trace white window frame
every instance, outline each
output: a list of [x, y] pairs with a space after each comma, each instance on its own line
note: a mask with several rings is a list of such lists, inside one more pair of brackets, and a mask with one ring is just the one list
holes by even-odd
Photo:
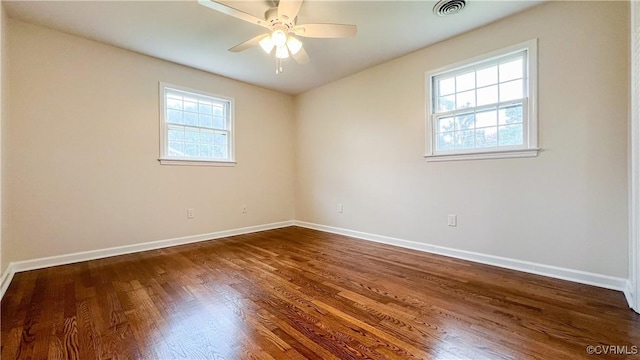
[[[525, 157], [534, 157], [538, 155], [538, 131], [537, 108], [537, 38], [485, 54], [468, 59], [437, 69], [425, 72], [426, 125], [426, 143], [425, 160], [430, 162], [441, 161]], [[525, 70], [523, 76], [525, 93], [522, 101], [523, 109], [523, 145], [465, 149], [441, 151], [436, 150], [436, 114], [434, 110], [437, 104], [434, 79], [444, 74], [452, 75], [459, 72], [464, 73], [483, 63], [485, 64], [491, 61], [503, 59], [524, 51]], [[473, 109], [480, 109], [485, 106], [480, 106], [473, 108], [459, 110], [466, 111]], [[498, 107], [499, 103], [490, 105]]]
[[[163, 82], [159, 82], [159, 94], [160, 144], [160, 153], [159, 162], [163, 165], [186, 165], [209, 166], [233, 166], [236, 164], [234, 143], [235, 145], [234, 116], [235, 112], [234, 105], [234, 99], [230, 97], [215, 94]], [[211, 98], [220, 102], [226, 102], [228, 105], [227, 127], [228, 135], [228, 158], [224, 159], [216, 159], [188, 157], [170, 156], [168, 153], [168, 130], [166, 101], [166, 90], [190, 93], [197, 97]]]

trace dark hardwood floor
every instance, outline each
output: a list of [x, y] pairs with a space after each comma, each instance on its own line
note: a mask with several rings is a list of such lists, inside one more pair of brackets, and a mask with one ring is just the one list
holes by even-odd
[[[295, 227], [288, 228], [20, 273], [15, 276], [1, 303], [1, 359], [354, 359], [359, 358], [390, 359], [570, 359], [599, 357], [586, 352], [589, 344], [602, 354], [600, 358], [628, 358], [640, 344], [640, 316], [629, 309], [622, 293], [413, 251]], [[611, 357], [603, 351], [622, 353]]]

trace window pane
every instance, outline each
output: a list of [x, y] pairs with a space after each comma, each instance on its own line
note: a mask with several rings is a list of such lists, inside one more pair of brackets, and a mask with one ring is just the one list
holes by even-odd
[[523, 122], [522, 105], [512, 106], [499, 109], [499, 122], [501, 125], [506, 124], [521, 123]]
[[184, 154], [183, 150], [184, 146], [184, 142], [173, 141], [169, 141], [168, 145], [169, 149], [168, 150], [168, 154], [171, 156], [183, 156]]
[[181, 110], [182, 108], [182, 103], [181, 99], [177, 99], [168, 97], [167, 96], [166, 103], [167, 108]]
[[456, 92], [459, 92], [469, 90], [475, 88], [475, 72], [471, 72], [466, 74], [456, 76]]
[[202, 143], [213, 143], [214, 139], [214, 133], [213, 131], [201, 129], [199, 135], [199, 142]]
[[184, 123], [187, 125], [197, 126], [198, 124], [198, 114], [194, 113], [185, 112], [184, 115]]
[[174, 126], [170, 126], [168, 132], [168, 140], [171, 141], [184, 141], [184, 129], [181, 127]]
[[489, 111], [485, 111], [476, 113], [476, 128], [480, 128], [484, 127], [493, 126], [495, 127], [497, 124], [497, 111], [495, 110], [491, 110]]
[[473, 148], [474, 146], [474, 130], [470, 130], [468, 131], [460, 131], [455, 133], [455, 148], [458, 149], [466, 149]]
[[202, 113], [199, 117], [199, 126], [208, 128], [212, 128], [213, 126], [213, 117], [209, 115], [202, 115]]
[[214, 105], [213, 108], [213, 115], [216, 116], [225, 116], [225, 114], [224, 107], [221, 105]]
[[436, 149], [439, 151], [449, 150], [453, 150], [454, 148], [454, 137], [453, 133], [449, 132], [451, 133], [446, 133], [438, 134], [437, 138], [437, 142]]
[[198, 144], [192, 143], [185, 143], [184, 148], [184, 150], [185, 156], [192, 157], [198, 157], [199, 155], [199, 148]]
[[477, 87], [482, 87], [484, 86], [496, 84], [498, 79], [498, 73], [497, 66], [494, 66], [476, 71]]
[[207, 158], [212, 158], [213, 156], [213, 145], [201, 144], [200, 146], [199, 144], [200, 156], [200, 157]]
[[499, 77], [501, 83], [507, 81], [517, 79], [521, 79], [523, 76], [523, 63], [521, 58], [519, 59], [505, 63], [499, 65]]
[[214, 117], [213, 120], [213, 128], [220, 129], [226, 129], [226, 120], [223, 118], [218, 117]]
[[[184, 109], [185, 111], [194, 112], [198, 112], [198, 107], [197, 100], [193, 99], [189, 99], [185, 98], [184, 105]], [[187, 101], [190, 100], [192, 101]]]
[[509, 82], [500, 84], [500, 101], [502, 102], [517, 99], [523, 98], [523, 84], [522, 80], [517, 80]]
[[203, 103], [202, 100], [199, 104], [199, 113], [202, 114], [207, 114], [211, 115], [213, 112], [213, 108], [211, 104], [212, 103]]
[[461, 154], [463, 159], [468, 154], [478, 153], [468, 158], [484, 158], [486, 152], [510, 152], [529, 147], [536, 147], [536, 143], [529, 144], [528, 133], [535, 131], [536, 121], [529, 123], [527, 106], [535, 101], [535, 93], [528, 82], [528, 78], [535, 78], [535, 73], [529, 74], [527, 51], [535, 46], [532, 40], [517, 51], [513, 48], [505, 49], [499, 54], [476, 58], [447, 67], [447, 70], [440, 72], [427, 83], [431, 88], [432, 99], [428, 99], [432, 105], [428, 110], [428, 115], [434, 122], [428, 130], [433, 153], [429, 155]]
[[523, 145], [523, 128], [521, 123], [516, 125], [508, 125], [500, 126], [498, 132], [499, 146], [519, 145]]
[[489, 128], [476, 129], [476, 147], [493, 147], [498, 146], [498, 132], [497, 127], [487, 127]]
[[231, 125], [230, 110], [231, 102], [202, 94], [165, 87], [163, 92], [165, 108], [163, 113], [166, 122], [164, 138], [166, 142], [161, 145], [165, 155], [176, 158], [183, 158], [187, 160], [197, 158], [212, 159], [228, 159], [230, 155], [231, 133], [229, 129]]
[[214, 158], [227, 158], [228, 156], [227, 146], [218, 145], [214, 145], [214, 155], [213, 153]]
[[481, 88], [477, 90], [477, 106], [492, 104], [498, 102], [498, 89], [497, 85]]
[[484, 147], [497, 147], [497, 127], [486, 127], [488, 128], [476, 129], [475, 136], [475, 145], [477, 148]]
[[169, 123], [182, 124], [184, 123], [183, 118], [183, 111], [173, 110], [169, 109], [171, 110], [167, 110], [167, 115], [168, 117], [167, 122]]
[[196, 129], [185, 129], [185, 141], [190, 142], [198, 142], [199, 138], [199, 131]]
[[227, 133], [216, 132], [214, 136], [214, 143], [217, 145], [225, 145], [225, 147], [228, 143]]
[[475, 105], [475, 90], [470, 90], [472, 91], [468, 91], [456, 94], [456, 108], [459, 109], [467, 108], [476, 106]]
[[437, 132], [440, 133], [444, 132], [453, 131], [454, 129], [454, 118], [452, 117], [446, 117], [444, 118], [439, 118], [435, 121], [437, 121]]
[[450, 96], [445, 96], [439, 97], [438, 102], [438, 112], [440, 112], [454, 110], [455, 106], [455, 95], [448, 95]]
[[438, 81], [439, 89], [439, 95], [444, 95], [453, 94], [455, 91], [455, 78], [451, 78]]
[[472, 129], [474, 128], [474, 124], [475, 118], [473, 113], [469, 113], [471, 114], [460, 115], [455, 117], [455, 124], [456, 130], [467, 130]]

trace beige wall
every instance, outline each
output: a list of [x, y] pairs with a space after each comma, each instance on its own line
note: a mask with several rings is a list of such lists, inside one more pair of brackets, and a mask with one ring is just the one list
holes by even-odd
[[4, 10], [4, 6], [0, 2], [0, 277], [1, 279], [8, 265], [4, 258], [3, 244], [2, 240], [3, 226], [3, 199], [2, 195], [3, 181], [2, 181], [4, 173], [2, 170], [4, 166], [4, 162], [2, 160], [3, 153], [2, 149], [4, 145], [4, 132], [2, 131], [5, 121], [5, 115], [7, 102], [5, 100], [6, 93], [5, 89], [6, 83], [6, 68], [5, 64], [6, 60], [6, 36], [5, 36], [8, 18]]
[[[12, 20], [8, 23], [8, 67], [2, 104], [2, 225], [1, 270], [8, 262], [198, 234], [294, 219], [419, 242], [627, 278], [627, 207], [628, 3], [552, 2], [295, 97], [285, 95], [185, 67]], [[539, 41], [539, 113], [541, 154], [537, 158], [429, 163], [424, 162], [424, 71], [537, 37]], [[232, 168], [160, 166], [158, 161], [158, 80], [236, 98], [237, 166]], [[458, 228], [446, 227], [446, 214], [458, 214]], [[186, 220], [186, 208], [195, 208], [196, 219]], [[337, 203], [344, 203], [344, 214], [337, 213]], [[243, 204], [248, 205], [248, 214], [240, 213]]]
[[[3, 263], [15, 261], [212, 232], [289, 220], [293, 219], [293, 100], [290, 96], [72, 36], [9, 19], [9, 107], [4, 160], [6, 167], [4, 201], [8, 227], [4, 229]], [[158, 81], [166, 82], [235, 98], [236, 159], [237, 167], [162, 166], [157, 162], [159, 152]], [[195, 220], [186, 220], [186, 208], [195, 208]], [[246, 215], [241, 212], [244, 203], [249, 207]]]
[[[627, 196], [628, 58], [629, 6], [626, 2], [552, 2], [303, 94], [296, 97], [296, 219], [321, 224], [425, 243], [619, 277], [628, 276]], [[423, 158], [425, 121], [424, 72], [537, 37], [539, 59], [539, 138], [542, 151], [537, 158], [426, 163]], [[458, 228], [447, 227], [447, 214], [458, 214]], [[344, 203], [344, 214], [337, 213], [337, 203]]]

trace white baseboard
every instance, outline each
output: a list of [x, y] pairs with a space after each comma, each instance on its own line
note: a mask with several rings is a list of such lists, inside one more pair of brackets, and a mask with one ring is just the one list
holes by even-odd
[[360, 239], [432, 253], [475, 262], [524, 272], [606, 288], [624, 292], [629, 302], [630, 291], [629, 280], [622, 278], [576, 270], [491, 255], [461, 250], [423, 243], [345, 229], [300, 221], [295, 221], [294, 224], [301, 227], [348, 236]]
[[479, 253], [438, 246], [357, 231], [305, 222], [301, 221], [286, 221], [275, 223], [221, 231], [210, 233], [108, 248], [15, 262], [10, 263], [0, 279], [0, 300], [4, 295], [15, 273], [31, 270], [108, 257], [145, 251], [197, 242], [210, 240], [291, 226], [296, 226], [348, 236], [360, 239], [452, 257], [519, 271], [561, 279], [615, 290], [622, 291], [631, 306], [632, 300], [631, 284], [628, 279], [541, 264]]
[[291, 226], [295, 223], [292, 221], [281, 222], [254, 226], [202, 234], [135, 244], [81, 252], [15, 262], [11, 262], [2, 276], [0, 284], [0, 300], [3, 297], [15, 273], [32, 270], [84, 261], [163, 248], [197, 242], [210, 240], [274, 229]]
[[633, 288], [632, 284], [630, 280], [628, 280], [627, 279], [625, 288], [623, 292], [630, 308], [634, 309], [634, 297]]
[[0, 278], [0, 300], [1, 300], [9, 286], [14, 275], [15, 275], [15, 271], [12, 263], [10, 263], [2, 274]]

